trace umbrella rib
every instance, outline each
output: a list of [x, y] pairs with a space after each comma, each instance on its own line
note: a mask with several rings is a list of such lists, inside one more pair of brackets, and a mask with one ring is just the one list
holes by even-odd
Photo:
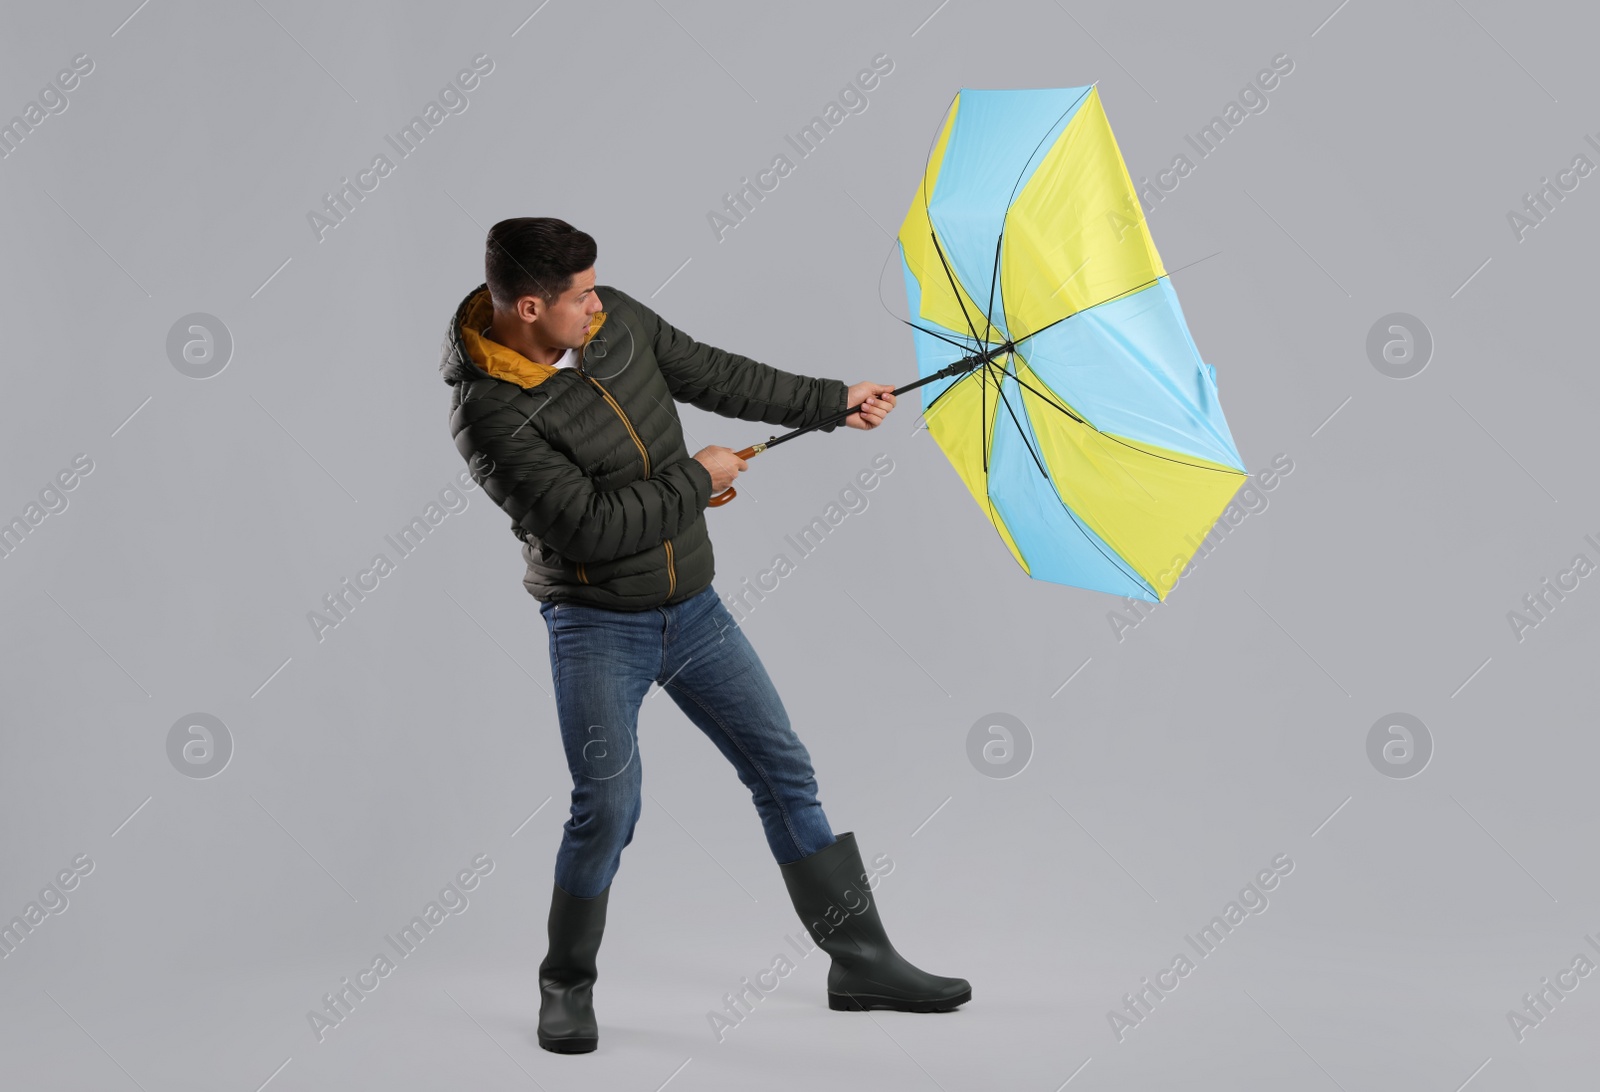
[[[1022, 438], [1024, 446], [1032, 458], [1042, 477], [1049, 481], [1050, 477], [1033, 445], [1028, 442], [1027, 434], [1017, 419], [1015, 412], [1003, 390], [1002, 381], [996, 382], [997, 390], [1000, 400], [1011, 417], [1020, 437]], [[1014, 373], [1007, 371], [1003, 373], [1019, 379]], [[987, 375], [987, 366], [984, 371]]]
[[998, 282], [998, 269], [1002, 244], [1004, 236], [1002, 223], [1002, 231], [997, 237], [994, 262], [991, 274], [991, 285], [989, 297], [985, 313], [986, 327], [983, 341], [987, 342], [990, 331], [993, 325], [992, 318], [995, 292]]
[[[1043, 467], [1017, 417], [1001, 387], [997, 384], [1001, 400], [1011, 417], [1025, 448], [1028, 450], [1045, 481], [1051, 485], [1051, 491], [1087, 542], [1097, 550], [1115, 569], [1135, 583], [1145, 583], [1132, 568], [1119, 558], [1106, 553], [1097, 540], [1098, 535], [1091, 535], [1081, 519], [1060, 496], [1048, 474]], [[991, 519], [993, 523], [993, 501], [989, 494], [987, 476], [987, 464], [985, 464], [985, 497], [990, 509]], [[1005, 373], [1022, 382], [1016, 373], [1007, 371]]]
[[[926, 162], [921, 188], [924, 204], [924, 212], [930, 228], [930, 238], [939, 257], [957, 302], [961, 309], [965, 320], [974, 339], [980, 349], [983, 343], [978, 337], [975, 327], [962, 299], [960, 290], [946, 261], [933, 227], [927, 180], [927, 165]], [[930, 163], [933, 145], [930, 145], [928, 159]]]
[[985, 361], [981, 371], [980, 388], [981, 407], [978, 422], [980, 437], [980, 451], [982, 458], [982, 466], [986, 484], [988, 475], [988, 445], [984, 433], [988, 421], [987, 400], [987, 391], [990, 361]]
[[[880, 279], [879, 290], [880, 304], [892, 317], [916, 330], [926, 333], [961, 349], [966, 352], [970, 347], [941, 333], [937, 330], [923, 327], [908, 319], [901, 318], [892, 311], [882, 299], [882, 273], [880, 269]], [[886, 254], [884, 266], [886, 269], [888, 262], [888, 255]], [[896, 244], [891, 244], [890, 253], [892, 253]]]
[[[1091, 436], [1095, 437], [1103, 453], [1103, 445], [1100, 441], [1106, 438], [1114, 439], [1072, 413], [1063, 406], [1056, 405], [1043, 393], [1022, 381], [1019, 373], [1008, 371], [1005, 373], [1016, 379], [1018, 383], [1034, 393], [1048, 405], [1062, 412], [1066, 413], [1085, 427]], [[1112, 460], [1128, 480], [1132, 481], [1153, 503], [1156, 499], [1143, 484], [1118, 460]]]
[[1038, 395], [1052, 408], [1063, 413], [1076, 422], [1082, 424], [1095, 431], [1099, 431], [1084, 418], [1076, 414], [1063, 404], [1059, 404], [1050, 393], [1040, 391], [1021, 379], [1020, 374], [1013, 372], [1006, 373], [1012, 375], [1020, 385]]
[[984, 395], [982, 413], [978, 421], [980, 433], [980, 450], [983, 456], [984, 496], [989, 512], [991, 523], [996, 525], [996, 515], [994, 503], [988, 487], [989, 473], [987, 455], [987, 444], [984, 440], [983, 432], [987, 418], [987, 404], [986, 395], [989, 371], [992, 361], [985, 361], [979, 372]]
[[[1093, 83], [1056, 119], [1040, 138], [1026, 160], [1013, 185], [1013, 189], [1008, 197], [1002, 219], [1000, 237], [997, 241], [995, 267], [992, 278], [989, 306], [992, 315], [994, 287], [998, 280], [998, 267], [1001, 244], [1004, 236], [1005, 226], [1015, 198], [1034, 156], [1038, 153], [1050, 131], [1064, 118], [1075, 110], [1094, 88]], [[1002, 296], [1002, 311], [1004, 311], [1004, 301]]]
[[1063, 316], [1024, 336], [1018, 340], [1023, 341], [1041, 334], [1054, 326], [1093, 309], [1129, 296], [1154, 285], [1168, 276], [1162, 275], [1123, 291], [1113, 296]]
[[954, 295], [975, 342], [981, 347], [983, 340], [979, 338], [971, 317], [967, 311], [958, 285], [949, 267], [935, 233], [931, 227], [931, 213], [930, 215], [930, 238], [940, 259], [941, 263]]
[[[946, 261], [936, 235], [932, 228], [930, 211], [929, 215], [930, 229], [930, 238], [938, 255], [957, 302], [968, 325], [978, 351], [985, 343], [985, 339], [980, 339], [970, 316], [967, 312], [959, 287]], [[983, 407], [979, 418], [980, 440], [979, 444], [985, 476], [987, 479], [987, 446], [983, 441], [982, 433], [987, 415], [986, 384], [983, 390]], [[957, 384], [952, 383], [946, 387], [946, 391]], [[933, 403], [929, 403], [928, 409], [932, 408]], [[940, 397], [946, 392], [941, 392]]]
[[1052, 395], [1041, 391], [1021, 379], [1019, 375], [1007, 372], [1016, 378], [1019, 384], [1037, 395], [1051, 408], [1063, 413], [1091, 430], [1097, 435], [1154, 458], [1172, 462], [1193, 468], [1223, 473], [1236, 474], [1237, 470], [1188, 462], [1184, 460], [1158, 454], [1129, 443], [1114, 435], [1101, 430], [1063, 405], [1057, 404]]
[[[979, 338], [971, 317], [967, 311], [958, 285], [949, 267], [935, 233], [932, 229], [930, 212], [929, 216], [930, 228], [930, 238], [940, 259], [942, 267], [950, 284], [953, 294], [973, 337], [977, 350], [981, 350], [982, 345], [986, 343], [986, 338]], [[957, 383], [952, 382], [925, 408], [930, 410], [935, 402]], [[983, 458], [985, 473], [987, 473], [987, 447], [980, 442], [980, 448]], [[986, 388], [984, 394], [984, 408], [983, 415], [980, 419], [980, 431], [982, 428], [982, 419], [987, 416], [986, 407]]]
[[947, 385], [933, 400], [928, 403], [924, 410], [924, 416], [936, 406], [942, 398], [957, 386], [971, 374], [970, 372], [964, 375], [959, 376]]
[[[966, 352], [969, 347], [936, 331], [922, 327], [906, 319], [898, 319], [898, 316], [894, 316], [900, 321], [914, 329], [931, 335]], [[957, 385], [964, 376], [960, 376], [950, 383], [926, 406], [924, 412], [931, 410], [948, 391]]]
[[944, 335], [935, 330], [925, 328], [905, 319], [899, 319], [899, 320], [915, 329], [929, 334], [961, 349], [966, 352], [970, 347], [950, 337]]
[[[932, 227], [930, 200], [927, 183], [927, 168], [931, 160], [932, 150], [938, 139], [937, 133], [930, 147], [925, 164], [922, 183], [919, 187], [924, 203], [924, 211], [930, 223], [930, 235], [963, 313], [973, 337], [980, 347], [987, 341], [988, 328], [992, 326], [993, 295], [998, 278], [998, 266], [1000, 251], [1000, 239], [1003, 239], [1005, 220], [1009, 217], [1010, 205], [1034, 156], [1043, 145], [1050, 129], [1047, 129], [1028, 156], [1008, 198], [1006, 211], [1002, 217], [1001, 237], [997, 241], [995, 265], [991, 280], [991, 288], [986, 321], [985, 338], [979, 339], [974, 324], [961, 299], [960, 293]], [[1071, 113], [1088, 95], [1093, 89], [1093, 84], [1051, 123], [1050, 130], [1064, 117]]]

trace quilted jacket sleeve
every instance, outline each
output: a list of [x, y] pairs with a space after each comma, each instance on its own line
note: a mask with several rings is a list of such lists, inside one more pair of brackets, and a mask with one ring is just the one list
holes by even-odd
[[707, 506], [712, 493], [712, 475], [699, 462], [688, 456], [654, 469], [652, 476], [611, 491], [598, 491], [589, 475], [539, 435], [516, 410], [503, 405], [463, 428], [456, 438], [459, 451], [477, 453], [469, 458], [471, 472], [490, 498], [512, 517], [515, 527], [537, 538], [571, 561], [589, 563], [618, 559], [649, 549], [687, 529]]
[[[669, 324], [653, 311], [637, 301], [624, 296], [637, 310], [646, 338], [650, 340], [659, 367], [675, 399], [724, 416], [793, 428], [803, 427], [847, 409], [848, 386], [838, 379], [801, 376], [700, 342]], [[828, 433], [842, 424], [842, 419], [818, 428]]]

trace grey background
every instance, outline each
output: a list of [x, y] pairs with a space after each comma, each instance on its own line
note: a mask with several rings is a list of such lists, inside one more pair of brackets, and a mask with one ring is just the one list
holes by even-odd
[[[1588, 178], [1519, 243], [1506, 214], [1580, 152], [1599, 122], [1593, 16], [1575, 4], [1397, 4], [823, 3], [773, 8], [703, 1], [411, 5], [124, 2], [8, 6], [0, 42], [0, 117], [12, 116], [80, 52], [96, 63], [69, 102], [0, 164], [5, 387], [0, 515], [15, 516], [80, 452], [95, 467], [13, 555], [1, 561], [0, 918], [9, 920], [80, 853], [95, 861], [69, 901], [0, 965], [0, 1051], [7, 1087], [35, 1089], [854, 1088], [1509, 1090], [1592, 1087], [1600, 980], [1586, 980], [1519, 1043], [1505, 1016], [1600, 937], [1593, 670], [1600, 591], [1591, 575], [1520, 642], [1505, 616], [1597, 537], [1593, 274], [1600, 177]], [[752, 464], [734, 505], [710, 512], [726, 599], [883, 452], [895, 470], [744, 622], [812, 754], [831, 824], [895, 863], [879, 890], [891, 938], [919, 966], [972, 979], [974, 999], [954, 1014], [831, 1013], [824, 1002], [825, 956], [813, 954], [720, 1043], [706, 1018], [800, 931], [746, 793], [706, 739], [654, 694], [641, 712], [647, 807], [613, 892], [597, 995], [601, 1051], [557, 1058], [533, 1042], [545, 910], [569, 782], [555, 730], [546, 641], [505, 516], [478, 491], [321, 643], [305, 617], [465, 468], [449, 439], [437, 349], [455, 303], [482, 278], [483, 230], [503, 216], [557, 214], [597, 235], [600, 273], [699, 338], [807, 374], [903, 383], [916, 375], [892, 244], [938, 124], [958, 87], [1071, 86], [1096, 81], [1131, 173], [1152, 175], [1279, 53], [1295, 70], [1149, 217], [1248, 466], [1288, 456], [1294, 471], [1134, 629], [1113, 630], [1114, 597], [1028, 580], [926, 434], [909, 397], [879, 430], [806, 438]], [[475, 94], [319, 244], [305, 216], [480, 52], [496, 63]], [[305, 1017], [480, 853], [496, 863], [470, 901], [319, 1043]], [[896, 66], [854, 115], [719, 244], [705, 217], [881, 52]], [[1106, 1017], [1279, 853], [1296, 865], [1254, 915], [1119, 1042]], [[229, 366], [205, 381], [181, 375], [164, 348], [174, 322], [197, 311], [219, 317], [235, 342]], [[1367, 360], [1368, 329], [1393, 311], [1424, 321], [1436, 345], [1422, 374], [1395, 381]], [[1420, 775], [1388, 778], [1367, 759], [1368, 729], [1394, 711], [1421, 719], [1435, 751]], [[168, 729], [194, 711], [225, 723], [234, 752], [220, 775], [186, 778], [168, 758]], [[993, 778], [968, 760], [969, 729], [999, 712], [1025, 724], [1033, 757], [1015, 777]], [[682, 408], [692, 445], [753, 443], [772, 431]]]

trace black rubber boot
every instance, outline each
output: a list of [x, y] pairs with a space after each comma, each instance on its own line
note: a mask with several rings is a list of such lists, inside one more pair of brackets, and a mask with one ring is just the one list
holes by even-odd
[[876, 893], [870, 887], [852, 831], [836, 835], [836, 842], [799, 860], [780, 866], [792, 903], [812, 939], [832, 957], [827, 986], [830, 1010], [862, 1010], [876, 1008], [920, 1012], [950, 1010], [971, 999], [970, 983], [964, 978], [939, 976], [924, 972], [903, 958], [888, 939], [878, 912]]
[[598, 1028], [592, 1005], [592, 989], [597, 976], [596, 958], [604, 928], [610, 886], [593, 898], [574, 897], [555, 883], [547, 925], [549, 949], [539, 968], [541, 998], [537, 1035], [541, 1048], [560, 1053], [582, 1053], [597, 1050]]

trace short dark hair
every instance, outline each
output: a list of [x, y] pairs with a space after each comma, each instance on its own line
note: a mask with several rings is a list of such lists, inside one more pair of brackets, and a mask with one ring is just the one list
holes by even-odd
[[560, 219], [552, 217], [519, 217], [500, 221], [491, 228], [487, 236], [485, 262], [486, 280], [493, 303], [499, 309], [510, 310], [519, 298], [534, 294], [550, 304], [571, 287], [573, 275], [593, 267], [597, 256], [597, 245], [593, 237]]

